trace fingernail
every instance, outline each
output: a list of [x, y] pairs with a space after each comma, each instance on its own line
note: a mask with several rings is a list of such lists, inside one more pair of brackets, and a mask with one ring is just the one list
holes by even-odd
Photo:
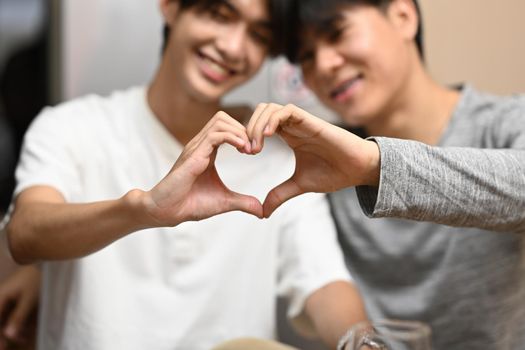
[[270, 128], [269, 125], [266, 125], [264, 131], [265, 134], [268, 134], [270, 132]]
[[254, 140], [252, 140], [252, 145], [251, 143], [252, 149], [252, 150], [256, 148], [257, 144], [257, 142], [254, 138]]

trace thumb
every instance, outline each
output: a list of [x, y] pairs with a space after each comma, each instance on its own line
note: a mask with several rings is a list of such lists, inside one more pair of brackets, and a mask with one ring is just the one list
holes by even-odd
[[264, 217], [267, 218], [281, 205], [288, 200], [299, 195], [305, 193], [297, 184], [293, 178], [291, 178], [277, 186], [268, 193], [263, 204], [263, 209]]
[[258, 199], [252, 196], [244, 195], [236, 192], [230, 191], [230, 195], [229, 206], [228, 211], [233, 211], [238, 210], [255, 216], [259, 218], [263, 218], [263, 210], [262, 205]]

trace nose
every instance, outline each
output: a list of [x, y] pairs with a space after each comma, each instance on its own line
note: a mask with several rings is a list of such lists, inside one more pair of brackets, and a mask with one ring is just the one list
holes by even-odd
[[316, 70], [320, 73], [331, 73], [338, 68], [344, 63], [344, 59], [340, 53], [338, 52], [337, 48], [332, 45], [325, 43], [321, 43], [316, 47], [315, 54], [315, 64]]
[[238, 25], [232, 26], [222, 32], [217, 39], [217, 48], [226, 59], [231, 62], [236, 62], [241, 60], [243, 56], [246, 51], [247, 29], [244, 25]]

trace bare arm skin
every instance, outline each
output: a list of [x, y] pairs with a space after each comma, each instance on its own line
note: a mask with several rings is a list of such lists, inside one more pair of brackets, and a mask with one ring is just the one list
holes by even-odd
[[230, 211], [239, 210], [262, 218], [262, 206], [256, 198], [232, 192], [221, 181], [214, 165], [217, 149], [220, 145], [226, 143], [235, 147], [241, 152], [250, 153], [251, 150], [245, 127], [223, 112], [219, 112], [210, 121], [186, 146], [170, 171], [155, 187], [148, 191], [133, 189], [121, 198], [93, 203], [76, 204], [66, 203], [62, 195], [52, 187], [44, 186], [31, 187], [23, 191], [16, 200], [15, 209], [7, 228], [9, 246], [14, 259], [20, 263], [30, 263], [40, 260], [68, 259], [81, 257], [94, 252], [135, 231], [152, 227], [175, 226], [185, 221], [199, 220]]
[[356, 323], [366, 320], [366, 314], [363, 302], [357, 288], [349, 282], [338, 281], [340, 282], [333, 282], [321, 288], [312, 294], [306, 301], [306, 312], [312, 320], [318, 333], [322, 339], [330, 348], [335, 349], [340, 338]]

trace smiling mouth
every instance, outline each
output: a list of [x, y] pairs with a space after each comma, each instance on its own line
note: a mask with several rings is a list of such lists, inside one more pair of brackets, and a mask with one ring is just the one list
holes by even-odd
[[237, 71], [226, 66], [206, 55], [201, 52], [196, 52], [201, 61], [201, 68], [203, 72], [206, 77], [214, 82], [219, 83], [224, 81], [237, 73]]
[[352, 96], [356, 87], [358, 82], [362, 80], [363, 76], [362, 74], [358, 74], [357, 76], [341, 84], [335, 89], [330, 93], [330, 98], [338, 102], [344, 101]]

